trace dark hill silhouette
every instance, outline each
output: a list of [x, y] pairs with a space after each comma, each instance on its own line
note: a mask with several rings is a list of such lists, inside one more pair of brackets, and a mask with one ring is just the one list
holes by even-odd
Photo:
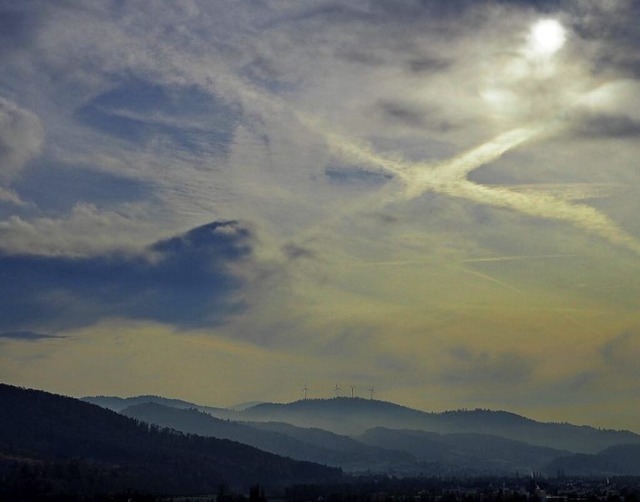
[[[28, 479], [32, 488], [91, 491], [103, 489], [114, 490], [129, 488], [167, 494], [216, 493], [220, 484], [245, 488], [257, 482], [267, 486], [283, 485], [303, 480], [314, 482], [339, 477], [339, 470], [310, 463], [291, 460], [235, 442], [184, 434], [140, 423], [133, 419], [76, 399], [0, 384], [0, 469], [8, 486], [21, 480], [25, 470], [36, 474]], [[68, 469], [73, 468], [73, 475], [69, 475]]]
[[260, 449], [299, 460], [304, 460], [341, 467], [350, 471], [363, 471], [367, 470], [384, 471], [397, 464], [415, 462], [415, 458], [409, 453], [389, 450], [364, 444], [346, 436], [340, 436], [323, 430], [298, 428], [287, 424], [261, 423], [241, 423], [216, 418], [195, 409], [177, 409], [153, 403], [145, 403], [124, 409], [121, 414], [149, 423], [199, 435], [228, 439], [244, 443]]

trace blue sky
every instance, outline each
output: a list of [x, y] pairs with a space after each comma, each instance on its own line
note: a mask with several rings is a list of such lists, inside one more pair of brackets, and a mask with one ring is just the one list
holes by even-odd
[[379, 397], [428, 410], [479, 407], [508, 409], [538, 418], [634, 429], [640, 417], [632, 399], [638, 392], [640, 265], [640, 173], [636, 164], [640, 151], [640, 9], [633, 0], [477, 1], [250, 1], [0, 2], [0, 380], [70, 394], [160, 394], [216, 405], [259, 399], [293, 401], [307, 383], [311, 397], [331, 397], [336, 383], [376, 389]]

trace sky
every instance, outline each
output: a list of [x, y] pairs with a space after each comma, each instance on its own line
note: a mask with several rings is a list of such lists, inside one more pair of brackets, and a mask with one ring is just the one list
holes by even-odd
[[372, 396], [429, 411], [469, 408], [505, 409], [534, 418], [640, 431], [640, 219], [640, 4], [631, 0], [407, 0], [19, 1], [0, 1], [0, 381], [74, 396], [158, 394], [221, 407], [256, 400], [288, 402], [302, 398], [305, 385], [310, 398], [332, 398], [337, 384], [342, 395]]

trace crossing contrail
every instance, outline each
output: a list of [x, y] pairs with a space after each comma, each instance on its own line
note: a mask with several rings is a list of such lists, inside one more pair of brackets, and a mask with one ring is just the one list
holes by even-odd
[[[386, 171], [404, 185], [404, 190], [387, 192], [376, 204], [381, 205], [398, 200], [415, 198], [429, 191], [465, 199], [481, 204], [505, 208], [530, 216], [566, 222], [582, 230], [640, 254], [640, 241], [626, 232], [603, 213], [590, 206], [572, 202], [545, 192], [510, 190], [506, 187], [485, 185], [470, 181], [466, 176], [480, 167], [498, 159], [506, 153], [526, 144], [562, 131], [564, 124], [555, 118], [507, 131], [479, 145], [451, 158], [437, 162], [413, 162], [398, 155], [394, 156], [381, 154], [364, 142], [358, 142], [328, 127], [315, 117], [297, 110], [282, 99], [259, 90], [232, 72], [221, 72], [226, 77], [220, 78], [220, 72], [205, 71], [199, 66], [197, 76], [205, 88], [210, 88], [215, 93], [215, 83], [234, 95], [249, 108], [268, 117], [275, 109], [287, 113], [324, 139], [335, 156], [364, 168]], [[195, 71], [190, 67], [186, 67], [184, 61], [174, 61], [175, 65], [185, 70]], [[358, 210], [362, 205], [351, 204], [349, 210]]]
[[[593, 207], [565, 200], [543, 192], [525, 192], [510, 190], [506, 187], [482, 185], [468, 180], [467, 175], [476, 169], [498, 158], [521, 145], [562, 130], [562, 125], [556, 121], [550, 121], [549, 125], [515, 129], [499, 135], [492, 139], [453, 158], [435, 163], [410, 162], [399, 157], [388, 157], [378, 153], [368, 146], [354, 142], [343, 136], [326, 132], [325, 138], [336, 155], [341, 155], [347, 160], [359, 162], [363, 166], [386, 170], [405, 184], [404, 198], [415, 198], [429, 191], [466, 199], [482, 204], [510, 209], [529, 216], [562, 221], [640, 254], [640, 241], [623, 230], [612, 220]], [[313, 125], [311, 121], [305, 120], [306, 125]]]

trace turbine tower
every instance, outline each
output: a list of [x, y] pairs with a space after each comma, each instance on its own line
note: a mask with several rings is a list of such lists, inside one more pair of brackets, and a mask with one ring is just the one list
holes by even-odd
[[341, 390], [338, 384], [336, 384], [334, 390], [336, 399], [338, 397], [339, 397], [340, 390]]
[[370, 399], [373, 400], [375, 393], [374, 387], [373, 386], [369, 389], [370, 395]]
[[304, 400], [307, 400], [308, 392], [309, 390], [307, 385], [306, 382], [302, 390], [304, 394]]
[[349, 386], [351, 389], [351, 398], [354, 398], [354, 390], [357, 385], [349, 385]]

